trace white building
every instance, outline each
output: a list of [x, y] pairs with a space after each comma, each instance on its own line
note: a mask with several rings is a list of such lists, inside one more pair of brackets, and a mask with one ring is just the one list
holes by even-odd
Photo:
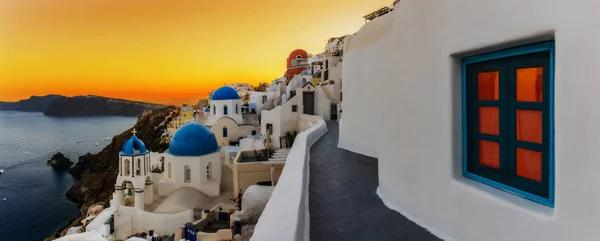
[[115, 208], [125, 204], [126, 188], [135, 190], [134, 203], [136, 209], [144, 210], [146, 204], [153, 204], [156, 185], [159, 196], [167, 196], [174, 191], [183, 187], [191, 187], [209, 196], [219, 196], [221, 176], [221, 153], [214, 134], [203, 125], [195, 123], [189, 123], [178, 129], [171, 139], [168, 149], [164, 156], [166, 178], [161, 178], [159, 183], [154, 183], [151, 171], [152, 166], [156, 166], [158, 162], [149, 160], [151, 156], [160, 157], [164, 155], [151, 155], [142, 141], [137, 138], [135, 134], [123, 145], [122, 150], [119, 154], [119, 173], [117, 177], [113, 198], [115, 203]]
[[270, 91], [266, 92], [251, 92], [250, 94], [249, 107], [249, 112], [260, 112], [263, 108], [264, 105], [275, 100], [280, 96], [278, 92], [274, 91]]
[[321, 54], [314, 55], [309, 57], [308, 61], [309, 67], [309, 74], [313, 75], [318, 74], [320, 77], [323, 68], [324, 56], [325, 55], [321, 53]]
[[[214, 134], [205, 126], [195, 123], [188, 123], [176, 131], [169, 144], [169, 149], [164, 153], [152, 153], [147, 150], [143, 142], [136, 137], [134, 129], [133, 136], [124, 144], [119, 156], [119, 170], [110, 209], [114, 211], [115, 231], [113, 235], [116, 240], [124, 240], [132, 234], [153, 230], [161, 234], [169, 234], [174, 232], [177, 228], [195, 220], [194, 207], [206, 208], [230, 197], [229, 193], [222, 195], [221, 191], [228, 186], [222, 186], [222, 165], [224, 157], [229, 155], [225, 150], [220, 148]], [[163, 173], [151, 173], [151, 166], [161, 168]], [[232, 182], [226, 179], [225, 183]]]
[[597, 240], [600, 235], [598, 202], [600, 187], [598, 142], [600, 115], [595, 109], [586, 107], [596, 99], [600, 83], [600, 72], [594, 70], [600, 65], [600, 35], [597, 31], [600, 2], [587, 0], [559, 1], [528, 0], [484, 1], [399, 1], [392, 12], [371, 21], [361, 28], [344, 53], [343, 79], [344, 83], [343, 117], [340, 123], [339, 147], [378, 158], [379, 178], [378, 194], [386, 204], [444, 240], [479, 241], [540, 240], [553, 241], [576, 240]]
[[[314, 86], [309, 81], [301, 87], [290, 91], [291, 95], [291, 99], [283, 104], [278, 106], [271, 110], [263, 110], [261, 113], [261, 134], [266, 136], [267, 130], [271, 130], [271, 146], [278, 148], [286, 147], [281, 139], [285, 137], [288, 132], [299, 132], [307, 128], [300, 126], [300, 121], [303, 115], [321, 116], [326, 120], [337, 120], [337, 111], [335, 111], [337, 104], [332, 104], [330, 100], [320, 86]], [[297, 74], [294, 79], [301, 77]], [[331, 112], [333, 107], [333, 112]]]
[[248, 123], [245, 123], [242, 114], [242, 104], [237, 91], [230, 87], [226, 86], [218, 89], [213, 93], [210, 103], [210, 110], [205, 123], [204, 124], [209, 127], [216, 136], [218, 143], [222, 146], [229, 145], [230, 141], [236, 142], [241, 138], [255, 134], [260, 129]]
[[165, 196], [178, 189], [184, 187], [190, 187], [200, 191], [209, 196], [219, 196], [220, 192], [221, 174], [221, 159], [224, 154], [220, 152], [220, 148], [217, 142], [215, 135], [207, 128], [203, 125], [195, 123], [189, 123], [180, 128], [174, 135], [169, 145], [169, 149], [165, 152], [165, 168], [166, 178], [159, 183], [159, 196]]
[[135, 202], [135, 207], [138, 209], [144, 210], [144, 205], [153, 203], [154, 195], [152, 186], [153, 182], [151, 175], [150, 153], [146, 148], [143, 142], [136, 137], [135, 132], [137, 131], [133, 130], [133, 135], [129, 140], [125, 142], [119, 155], [119, 173], [115, 185], [115, 193], [113, 197], [114, 198], [116, 207], [118, 207], [125, 204], [125, 189], [132, 188], [135, 190], [134, 198]]

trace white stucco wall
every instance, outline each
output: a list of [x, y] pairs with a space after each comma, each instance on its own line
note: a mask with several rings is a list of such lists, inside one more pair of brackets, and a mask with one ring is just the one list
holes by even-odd
[[292, 148], [287, 158], [283, 171], [277, 184], [255, 228], [251, 241], [279, 241], [283, 240], [296, 241], [309, 241], [310, 224], [308, 196], [309, 178], [309, 167], [310, 157], [308, 154], [311, 146], [322, 136], [327, 132], [327, 127], [325, 121], [321, 119], [313, 126], [297, 135]]
[[132, 207], [120, 206], [114, 214], [115, 222], [115, 231], [114, 235], [116, 240], [124, 240], [129, 236], [136, 233], [147, 232], [150, 230], [154, 230], [158, 235], [169, 235], [174, 233], [177, 228], [193, 221], [193, 210], [189, 209], [179, 213], [171, 214], [159, 214], [143, 211]]
[[[266, 104], [278, 98], [279, 97], [279, 93], [275, 91], [270, 91], [266, 92], [251, 92], [251, 96], [249, 102], [251, 103], [255, 103], [256, 105], [256, 112], [259, 113], [262, 109], [264, 104]], [[267, 101], [263, 103], [263, 96], [267, 96]]]
[[[243, 123], [242, 113], [241, 108], [242, 104], [240, 99], [235, 100], [217, 100], [215, 101], [211, 100], [210, 105], [210, 111], [206, 123], [207, 126], [212, 126], [216, 121], [222, 117], [226, 116], [232, 118], [238, 123]], [[224, 113], [224, 107], [227, 106], [227, 114]], [[236, 111], [236, 105], [238, 109], [236, 113]], [[216, 108], [216, 114], [214, 109], [212, 108]]]
[[245, 139], [241, 139], [239, 145], [240, 151], [247, 151], [260, 150], [265, 148], [264, 143], [263, 141], [257, 140], [250, 138], [243, 138]]
[[[219, 196], [220, 192], [221, 175], [222, 167], [221, 157], [225, 154], [223, 149], [221, 151], [199, 157], [191, 156], [174, 156], [167, 153], [165, 155], [165, 171], [163, 174], [166, 180], [159, 181], [159, 196], [165, 196], [182, 187], [192, 187], [202, 192], [208, 196]], [[185, 166], [190, 166], [190, 182], [185, 182], [184, 178]], [[207, 180], [207, 167], [210, 162], [211, 178]], [[171, 172], [171, 175], [169, 179], [169, 172]]]
[[164, 157], [164, 153], [151, 152], [149, 153], [150, 157], [150, 164], [151, 164], [150, 168], [152, 169], [149, 170], [153, 170], [152, 168], [158, 166], [159, 167], [161, 167], [162, 166], [160, 160]]
[[[265, 136], [267, 124], [273, 124], [273, 130], [271, 140], [272, 146], [280, 148], [279, 137], [284, 136], [288, 132], [298, 131], [298, 113], [302, 112], [292, 112], [292, 105], [297, 105], [299, 97], [295, 96], [289, 101], [269, 111], [263, 110], [261, 113], [261, 134]], [[298, 106], [298, 111], [300, 111], [300, 106]]]
[[314, 115], [321, 116], [324, 120], [329, 121], [331, 118], [330, 109], [331, 111], [331, 100], [327, 96], [323, 90], [322, 86], [318, 86], [314, 87], [311, 85], [307, 85], [300, 89], [293, 90], [297, 92], [295, 98], [297, 98], [298, 108], [298, 113], [303, 115], [304, 111], [304, 102], [303, 98], [304, 98], [303, 92], [314, 92]]
[[[241, 138], [246, 136], [251, 135], [253, 130], [258, 133], [260, 131], [258, 127], [256, 127], [249, 125], [238, 125], [234, 120], [230, 118], [224, 117], [216, 121], [210, 129], [214, 133], [218, 143], [221, 145], [223, 144], [225, 140], [232, 141], [237, 141]], [[225, 126], [227, 129], [227, 137], [223, 137], [223, 129]]]
[[[594, 70], [600, 65], [600, 34], [597, 30], [600, 2], [587, 0], [559, 1], [530, 0], [480, 1], [457, 0], [453, 1], [423, 0], [419, 1], [400, 1], [393, 12], [367, 23], [350, 45], [352, 49], [344, 53], [344, 71], [343, 124], [340, 131], [340, 147], [378, 157], [379, 161], [379, 194], [389, 206], [446, 240], [476, 241], [515, 240], [596, 240], [600, 235], [600, 210], [597, 205], [600, 194], [600, 164], [596, 141], [600, 131], [596, 123], [600, 122], [600, 112], [584, 107], [595, 101], [600, 84], [600, 72]], [[555, 208], [547, 207], [463, 177], [461, 171], [461, 140], [460, 57], [552, 39], [555, 39], [556, 50], [555, 75]], [[363, 87], [366, 80], [370, 88]]]

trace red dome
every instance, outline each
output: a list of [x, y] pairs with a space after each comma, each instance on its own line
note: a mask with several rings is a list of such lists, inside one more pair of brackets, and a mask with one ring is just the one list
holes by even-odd
[[299, 49], [295, 49], [297, 50], [292, 51], [287, 59], [287, 67], [286, 76], [288, 80], [289, 81], [293, 76], [301, 73], [302, 71], [307, 69], [308, 67], [307, 62], [308, 64], [308, 54], [305, 50]]
[[295, 49], [297, 50], [292, 51], [289, 56], [289, 59], [295, 59], [299, 54], [302, 58], [306, 58], [308, 57], [308, 53], [304, 50], [300, 49]]

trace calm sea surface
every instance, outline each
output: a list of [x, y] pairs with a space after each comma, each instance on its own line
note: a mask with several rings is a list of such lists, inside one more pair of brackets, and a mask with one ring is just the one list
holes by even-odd
[[0, 175], [0, 241], [38, 241], [50, 236], [72, 218], [76, 217], [79, 212], [77, 206], [66, 199], [65, 193], [75, 181], [69, 173], [54, 170], [45, 163], [55, 152], [61, 152], [76, 163], [78, 157], [87, 153], [97, 153], [110, 143], [113, 136], [121, 133], [135, 124], [137, 118], [127, 117], [47, 117], [38, 112], [0, 111], [0, 168], [6, 171]]

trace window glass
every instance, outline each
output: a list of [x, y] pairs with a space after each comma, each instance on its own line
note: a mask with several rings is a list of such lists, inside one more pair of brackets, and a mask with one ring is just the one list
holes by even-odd
[[499, 71], [494, 71], [492, 72], [484, 72], [478, 73], [478, 94], [479, 100], [499, 100]]
[[543, 102], [542, 96], [543, 68], [541, 67], [537, 67], [535, 68], [524, 68], [516, 70], [516, 100], [523, 102]]

